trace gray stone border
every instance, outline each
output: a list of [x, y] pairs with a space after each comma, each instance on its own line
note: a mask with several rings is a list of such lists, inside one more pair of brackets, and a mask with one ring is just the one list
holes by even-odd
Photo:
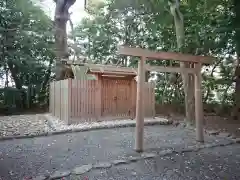
[[[130, 127], [135, 127], [136, 125], [135, 121], [134, 121], [131, 123], [125, 123], [125, 122], [117, 124], [109, 124], [107, 125], [105, 124], [97, 126], [96, 125], [92, 127], [90, 126], [73, 129], [57, 130], [53, 126], [50, 121], [49, 118], [53, 118], [47, 115], [43, 115], [40, 117], [42, 117], [46, 120], [48, 125], [52, 130], [52, 131], [35, 134], [24, 135], [12, 136], [0, 137], [0, 141], [10, 140], [17, 139], [26, 139], [31, 138], [48, 136], [55, 135], [70, 133], [82, 132], [89, 131], [107, 129], [123, 128]], [[157, 120], [145, 121], [144, 124], [145, 126], [162, 125], [170, 125], [174, 122], [170, 120], [163, 121], [159, 120], [155, 119]], [[121, 121], [120, 119], [119, 122]]]
[[[140, 156], [130, 156], [124, 159], [120, 159], [114, 160], [107, 162], [97, 162], [94, 164], [88, 164], [77, 166], [70, 171], [72, 173], [69, 173], [69, 170], [63, 171], [61, 172], [64, 176], [69, 175], [67, 176], [74, 175], [78, 175], [80, 176], [95, 169], [101, 168], [102, 169], [107, 169], [116, 166], [127, 164], [134, 163], [141, 160], [147, 159], [151, 159], [157, 157], [163, 157], [168, 155], [184, 153], [189, 152], [195, 152], [199, 151], [203, 149], [218, 147], [231, 145], [234, 144], [240, 143], [240, 138], [236, 138], [238, 139], [225, 139], [229, 141], [228, 142], [224, 142], [204, 144], [198, 144], [193, 146], [189, 146], [185, 148], [172, 150], [171, 149], [161, 150], [160, 152], [154, 153], [149, 152], [151, 153], [144, 152], [140, 154], [138, 155]], [[55, 177], [52, 175], [59, 175], [59, 171], [56, 171], [49, 177], [41, 175], [35, 178], [32, 179], [35, 180], [39, 180], [36, 178], [41, 177], [45, 177], [45, 179], [40, 179], [43, 180], [52, 180], [54, 179], [50, 177]]]

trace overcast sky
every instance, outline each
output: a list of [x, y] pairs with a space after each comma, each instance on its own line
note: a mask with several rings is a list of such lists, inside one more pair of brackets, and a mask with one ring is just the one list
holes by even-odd
[[[71, 18], [74, 24], [78, 23], [86, 14], [84, 10], [84, 0], [76, 0], [75, 4], [71, 7], [69, 12], [72, 12], [72, 14]], [[41, 1], [41, 5], [46, 13], [53, 19], [54, 17], [55, 4], [53, 0], [39, 0]]]

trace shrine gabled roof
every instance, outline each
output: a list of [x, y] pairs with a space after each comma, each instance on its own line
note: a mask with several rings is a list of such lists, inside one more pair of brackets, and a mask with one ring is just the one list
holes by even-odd
[[91, 64], [85, 64], [86, 67], [88, 67], [87, 73], [105, 74], [107, 75], [111, 74], [112, 75], [125, 75], [129, 76], [130, 75], [135, 76], [137, 75], [137, 71], [133, 68], [129, 67], [122, 67], [110, 65]]

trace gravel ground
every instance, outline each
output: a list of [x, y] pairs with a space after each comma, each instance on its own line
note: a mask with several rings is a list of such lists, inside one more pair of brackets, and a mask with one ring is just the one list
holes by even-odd
[[[72, 170], [74, 167], [86, 164], [100, 162], [106, 162], [131, 156], [135, 156], [140, 155], [133, 151], [134, 145], [134, 128], [119, 128], [114, 129], [108, 129], [102, 130], [81, 132], [68, 134], [64, 134], [52, 136], [27, 139], [19, 139], [8, 141], [4, 141], [0, 142], [0, 177], [4, 180], [20, 180], [24, 177], [35, 176], [41, 175], [47, 173], [52, 173], [58, 170]], [[176, 128], [171, 126], [150, 126], [145, 128], [145, 143], [144, 147], [146, 152], [153, 152], [157, 153], [162, 150], [177, 149], [181, 149], [190, 146], [196, 145], [195, 138], [195, 133], [189, 130], [179, 127]], [[218, 141], [227, 142], [224, 138], [212, 136], [205, 136], [206, 143], [213, 143]]]
[[[240, 145], [231, 145], [231, 146], [211, 148], [209, 149], [204, 149], [198, 152], [191, 152], [162, 157], [156, 157], [152, 159], [146, 160], [142, 160], [135, 163], [117, 166], [104, 170], [97, 170], [89, 172], [84, 175], [85, 179], [94, 180], [159, 180], [226, 180], [240, 180]], [[84, 177], [69, 177], [65, 179], [76, 180]]]
[[[74, 124], [68, 125], [61, 121], [47, 114], [38, 114], [36, 115], [31, 115], [9, 116], [4, 116], [0, 117], [0, 139], [5, 137], [26, 136], [37, 136], [40, 134], [44, 135], [50, 132], [65, 132], [69, 130], [75, 131], [82, 130], [87, 130], [103, 128], [120, 127], [127, 127], [135, 125], [135, 121], [129, 119], [129, 120], [104, 121], [98, 122], [83, 122], [79, 124]], [[145, 119], [146, 126], [147, 125], [160, 124], [164, 125], [168, 125], [172, 123], [166, 119], [162, 118], [156, 118], [154, 119]]]
[[[48, 121], [49, 126], [55, 131], [69, 130], [84, 129], [89, 129], [97, 127], [111, 127], [113, 126], [118, 127], [124, 125], [124, 127], [128, 127], [133, 125], [131, 124], [135, 124], [135, 121], [130, 119], [112, 120], [113, 121], [107, 120], [109, 121], [90, 122], [82, 122], [78, 124], [72, 124], [68, 125], [64, 122], [55, 117], [51, 116], [50, 114], [46, 114], [45, 117]], [[172, 121], [170, 121], [165, 118], [155, 117], [157, 118], [146, 118], [144, 119], [145, 125], [148, 124], [148, 125], [151, 124], [171, 125], [172, 123]]]
[[13, 136], [27, 135], [34, 134], [39, 134], [45, 132], [47, 132], [51, 130], [48, 125], [44, 119], [38, 118], [38, 115], [17, 115], [15, 116], [1, 116], [0, 119], [0, 137]]

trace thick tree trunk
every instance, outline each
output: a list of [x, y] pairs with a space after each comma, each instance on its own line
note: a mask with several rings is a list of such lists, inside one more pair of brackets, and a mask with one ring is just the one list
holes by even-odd
[[70, 15], [68, 11], [70, 7], [74, 4], [76, 0], [53, 0], [56, 2], [55, 17], [55, 35], [56, 53], [57, 59], [55, 69], [56, 80], [60, 80], [64, 79], [64, 73], [65, 67], [62, 63], [62, 60], [68, 58], [68, 53], [67, 38], [66, 25]]
[[68, 52], [67, 51], [67, 37], [66, 28], [67, 20], [65, 19], [56, 19], [55, 22], [55, 37], [56, 51], [56, 55], [57, 59], [55, 69], [56, 67], [55, 72], [56, 80], [60, 80], [64, 79], [64, 75], [63, 70], [64, 72], [64, 66], [61, 61], [62, 60], [67, 57]]
[[[194, 97], [194, 79], [193, 75], [183, 74], [182, 75], [183, 82], [184, 86], [185, 100], [185, 111], [186, 119], [187, 124], [194, 124], [195, 120], [195, 116]], [[184, 29], [184, 25], [183, 16], [180, 11], [179, 8], [179, 0], [175, 0], [173, 3], [173, 1], [169, 2], [171, 14], [172, 14], [174, 18], [175, 30], [176, 32], [177, 46], [179, 50], [179, 51], [183, 51], [184, 47], [185, 36]], [[180, 66], [183, 67], [190, 67], [193, 65], [189, 63], [180, 63]]]
[[240, 1], [238, 0], [233, 0], [234, 4], [235, 19], [234, 20], [235, 38], [236, 47], [237, 59], [236, 61], [237, 65], [235, 71], [235, 94], [234, 101], [235, 99], [234, 106], [235, 104], [233, 111], [233, 115], [234, 119], [240, 120], [240, 10], [239, 12], [240, 6]]

